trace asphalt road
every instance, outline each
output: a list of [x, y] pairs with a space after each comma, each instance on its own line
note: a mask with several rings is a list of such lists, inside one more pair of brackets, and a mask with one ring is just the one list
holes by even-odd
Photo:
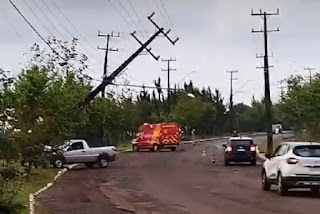
[[[183, 146], [182, 151], [170, 152], [165, 151], [156, 153], [151, 152], [129, 153], [120, 154], [119, 161], [112, 163], [108, 169], [88, 169], [81, 167], [71, 170], [54, 186], [37, 199], [40, 204], [36, 210], [43, 209], [45, 213], [60, 214], [86, 213], [103, 214], [145, 213], [156, 214], [176, 214], [180, 213], [205, 214], [267, 214], [271, 213], [284, 214], [320, 213], [319, 203], [320, 195], [313, 195], [308, 192], [294, 191], [285, 197], [278, 196], [275, 190], [268, 192], [262, 192], [260, 179], [261, 167], [261, 161], [257, 166], [241, 165], [230, 166], [226, 167], [223, 162], [223, 144], [226, 140], [216, 140], [212, 142], [205, 142], [198, 145], [189, 144]], [[216, 158], [216, 164], [211, 163], [212, 153]], [[254, 137], [257, 142], [261, 141], [265, 137]], [[206, 151], [206, 156], [201, 155]]]

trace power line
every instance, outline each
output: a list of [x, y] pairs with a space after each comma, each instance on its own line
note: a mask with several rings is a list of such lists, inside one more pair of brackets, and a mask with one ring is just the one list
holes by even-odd
[[121, 10], [117, 10], [119, 9], [110, 1], [112, 0], [107, 0], [113, 9], [117, 12], [127, 25], [131, 25], [131, 24], [120, 11]]
[[157, 0], [153, 0], [154, 4], [160, 13], [160, 14], [162, 17], [162, 18], [167, 25], [171, 25], [170, 24], [167, 20], [165, 16], [165, 15], [161, 9], [161, 8], [158, 3]]
[[52, 51], [55, 54], [60, 58], [64, 60], [68, 65], [77, 71], [82, 75], [87, 78], [92, 79], [91, 77], [85, 74], [83, 74], [81, 70], [75, 68], [72, 64], [66, 62], [68, 61], [63, 57], [52, 47], [48, 41], [44, 39], [44, 38], [36, 29], [28, 20], [22, 13], [19, 9], [13, 2], [12, 0], [8, 0], [15, 9], [23, 19], [30, 27], [38, 36]]
[[69, 24], [77, 34], [81, 37], [84, 42], [94, 50], [95, 50], [94, 46], [89, 42], [88, 41], [81, 33], [72, 23], [68, 17], [64, 14], [60, 8], [54, 1], [55, 0], [51, 0], [52, 3], [57, 10]]
[[9, 16], [5, 14], [1, 14], [3, 13], [0, 14], [4, 17], [2, 18], [5, 19], [8, 25], [17, 36], [23, 43], [26, 49], [29, 49], [28, 45], [27, 44], [27, 43], [23, 37], [18, 31], [14, 25], [8, 18]]
[[[122, 0], [117, 0], [117, 2], [118, 2], [120, 6], [129, 18], [132, 24], [133, 23], [135, 26], [135, 28], [136, 26], [138, 30], [140, 28], [139, 24], [136, 23], [131, 16], [131, 15], [121, 1]], [[142, 32], [144, 31], [140, 31], [140, 32], [143, 37], [147, 36]]]
[[37, 8], [43, 16], [50, 24], [53, 28], [61, 37], [62, 38], [64, 38], [64, 36], [57, 28], [54, 24], [42, 10], [41, 8], [35, 0], [32, 0], [32, 1]]
[[[31, 12], [42, 25], [47, 31], [48, 31], [49, 35], [54, 35], [51, 31], [44, 23], [37, 15], [27, 2], [26, 0], [23, 0], [25, 4]], [[12, 4], [14, 3], [10, 0], [9, 0], [11, 4], [12, 2]]]
[[46, 0], [41, 0], [41, 1], [47, 9], [51, 14], [60, 24], [63, 28], [65, 30], [66, 30], [69, 35], [73, 38], [75, 38], [75, 36], [70, 32], [68, 28], [65, 27], [65, 26], [52, 11], [49, 7], [45, 1]]
[[166, 8], [165, 4], [163, 0], [160, 0], [161, 5], [168, 19], [169, 24], [170, 24], [174, 31], [176, 31], [175, 26], [174, 26], [172, 21]]
[[135, 15], [137, 17], [140, 24], [144, 30], [144, 33], [147, 34], [147, 31], [145, 27], [142, 22], [142, 21], [140, 17], [136, 11], [131, 1], [132, 0], [128, 0], [129, 4]]

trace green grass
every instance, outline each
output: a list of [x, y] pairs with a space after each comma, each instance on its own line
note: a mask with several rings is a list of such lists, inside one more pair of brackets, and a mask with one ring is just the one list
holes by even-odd
[[120, 151], [124, 151], [132, 149], [132, 145], [131, 141], [128, 141], [124, 142], [120, 144], [117, 146], [115, 147]]
[[[25, 177], [22, 183], [22, 189], [19, 196], [21, 202], [27, 207], [29, 207], [29, 195], [30, 193], [34, 193], [42, 188], [47, 185], [47, 183], [51, 182], [59, 170], [55, 169], [45, 169], [40, 168], [36, 169], [33, 169], [32, 174], [30, 178], [30, 182], [27, 182]], [[25, 211], [20, 214], [28, 214], [30, 210], [26, 209]]]
[[[258, 144], [258, 148], [260, 153], [267, 153], [267, 141], [262, 141], [262, 142]], [[282, 139], [278, 140], [274, 140], [273, 143], [273, 151], [275, 151], [275, 150], [281, 142], [288, 142], [296, 140], [295, 138], [290, 138], [292, 139], [280, 140]]]

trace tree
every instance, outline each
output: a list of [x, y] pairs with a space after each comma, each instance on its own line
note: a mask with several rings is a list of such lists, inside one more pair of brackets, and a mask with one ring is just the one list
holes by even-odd
[[300, 76], [292, 76], [287, 79], [288, 89], [286, 94], [284, 95], [279, 104], [279, 112], [283, 120], [293, 127], [296, 131], [300, 131], [304, 129], [308, 130], [310, 134], [315, 135], [319, 134], [320, 114], [320, 78], [317, 74], [313, 79], [311, 84], [305, 80]]
[[172, 113], [171, 118], [179, 123], [182, 127], [186, 127], [190, 131], [192, 127], [196, 129], [198, 133], [206, 134], [210, 131], [209, 123], [211, 125], [215, 118], [215, 112], [216, 112], [214, 107], [211, 103], [203, 101], [200, 97], [190, 98], [185, 95], [181, 95], [176, 105], [173, 109]]

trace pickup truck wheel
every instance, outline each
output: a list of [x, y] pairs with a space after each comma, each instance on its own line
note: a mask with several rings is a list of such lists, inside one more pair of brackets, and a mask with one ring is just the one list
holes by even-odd
[[56, 168], [60, 168], [58, 169], [63, 168], [63, 160], [59, 159], [57, 159], [53, 162], [53, 166]]
[[86, 167], [90, 168], [94, 168], [95, 163], [85, 163]]
[[108, 158], [101, 156], [103, 157], [99, 157], [98, 160], [98, 164], [100, 168], [104, 168], [108, 167], [109, 163], [107, 159]]

